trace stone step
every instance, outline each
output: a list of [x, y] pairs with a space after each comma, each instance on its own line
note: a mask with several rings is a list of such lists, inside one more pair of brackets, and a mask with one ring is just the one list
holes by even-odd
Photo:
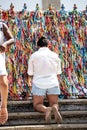
[[[36, 118], [41, 117], [41, 119], [44, 115], [44, 113], [38, 112], [20, 112], [16, 113], [9, 113], [9, 119], [13, 119], [13, 117], [18, 119], [19, 118], [31, 118], [29, 119], [33, 118]], [[87, 111], [62, 111], [60, 112], [62, 116], [67, 117], [72, 117], [83, 116], [83, 117], [87, 116]]]
[[[81, 110], [82, 111], [87, 110], [87, 99], [66, 99], [62, 100], [59, 100], [59, 107], [60, 111], [69, 111], [67, 110], [71, 111], [76, 110]], [[33, 106], [32, 100], [28, 100], [30, 101], [9, 101], [8, 104], [8, 110], [10, 113], [13, 112], [21, 112], [19, 111], [23, 112], [27, 111], [25, 112], [34, 111]], [[48, 103], [46, 100], [45, 103], [46, 107], [48, 104]]]
[[[52, 115], [52, 119], [51, 123], [47, 124], [46, 123], [44, 118], [46, 116], [42, 113], [34, 111], [33, 107], [33, 103], [32, 100], [26, 101], [9, 101], [8, 104], [9, 118], [6, 124], [0, 126], [0, 130], [87, 130], [87, 99], [64, 99], [60, 100], [59, 101], [59, 105], [61, 114], [63, 118], [63, 120], [61, 124], [56, 124], [53, 114]], [[48, 105], [48, 101], [46, 100], [44, 101], [45, 105]]]
[[[44, 117], [46, 116], [42, 113], [38, 112], [19, 112], [17, 113], [9, 113], [9, 118], [6, 124], [5, 124], [6, 126], [21, 125], [40, 125], [44, 124], [45, 125], [46, 123]], [[61, 111], [61, 114], [63, 119], [62, 124], [71, 124], [75, 123], [74, 124], [78, 123], [82, 123], [87, 124], [87, 111]], [[54, 121], [54, 117], [52, 114], [52, 120], [50, 124], [56, 124], [55, 119]]]
[[[87, 104], [87, 99], [59, 99], [59, 104]], [[8, 105], [13, 105], [20, 104], [18, 105], [25, 104], [23, 105], [34, 102], [32, 100], [32, 99], [33, 98], [29, 99], [29, 101], [27, 100], [23, 101], [25, 100], [15, 101], [8, 101]], [[46, 99], [45, 102], [47, 101]]]
[[24, 126], [26, 125], [18, 126], [12, 126], [8, 127], [10, 126], [6, 127], [0, 127], [0, 130], [87, 130], [87, 124], [51, 124], [49, 125], [28, 125]]

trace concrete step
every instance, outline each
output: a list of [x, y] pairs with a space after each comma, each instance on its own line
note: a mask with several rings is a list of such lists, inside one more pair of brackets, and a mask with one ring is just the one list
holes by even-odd
[[26, 125], [18, 126], [12, 126], [8, 127], [10, 126], [6, 127], [0, 127], [0, 130], [87, 130], [87, 124], [51, 124], [49, 125], [28, 125], [24, 126]]
[[[46, 116], [42, 113], [34, 111], [33, 107], [33, 103], [32, 100], [26, 101], [10, 101], [8, 102], [9, 118], [6, 124], [0, 126], [0, 130], [87, 130], [87, 99], [65, 99], [63, 100], [59, 100], [59, 102], [60, 112], [63, 118], [63, 120], [61, 124], [56, 124], [53, 114], [52, 115], [52, 119], [51, 123], [47, 124], [46, 123], [44, 118]], [[45, 105], [49, 105], [48, 104], [47, 100], [44, 101]]]
[[[87, 99], [62, 99], [64, 100], [59, 100], [59, 107], [60, 111], [67, 111], [70, 110], [68, 111], [72, 110], [71, 111], [75, 110], [79, 110], [84, 111], [82, 110], [87, 110]], [[34, 111], [33, 107], [32, 100], [28, 100], [30, 101], [9, 101], [8, 104], [8, 110], [10, 113], [13, 112], [20, 112], [20, 111], [24, 112], [27, 111], [25, 112]], [[48, 103], [48, 102], [46, 101], [44, 102], [47, 107]]]
[[[43, 124], [45, 125], [46, 123], [44, 117], [45, 119], [45, 115], [43, 113], [37, 112], [20, 112], [16, 113], [9, 113], [9, 118], [6, 124], [4, 125], [6, 126], [21, 125], [43, 125]], [[61, 111], [61, 114], [63, 119], [62, 124], [73, 124], [80, 123], [87, 124], [87, 111]], [[56, 124], [56, 122], [55, 122], [53, 114], [52, 115], [52, 119], [51, 123], [48, 124]]]
[[[46, 116], [42, 113], [38, 112], [19, 112], [17, 113], [9, 113], [9, 118], [6, 124], [4, 125], [7, 126], [11, 126], [26, 125], [46, 125], [47, 123], [46, 124], [44, 117]], [[87, 124], [87, 111], [61, 111], [61, 113], [63, 120], [61, 124], [75, 124], [79, 123], [80, 125], [80, 123]], [[52, 124], [56, 124], [56, 122], [55, 122], [53, 114], [52, 115], [52, 120], [50, 124], [49, 122], [50, 126]]]
[[[59, 99], [59, 104], [87, 104], [87, 99]], [[8, 101], [8, 105], [15, 105], [20, 104], [18, 105], [24, 104], [25, 105], [33, 102], [32, 99], [29, 99], [29, 101], [27, 100], [23, 101], [25, 100], [15, 101]], [[44, 101], [47, 102], [46, 98]]]

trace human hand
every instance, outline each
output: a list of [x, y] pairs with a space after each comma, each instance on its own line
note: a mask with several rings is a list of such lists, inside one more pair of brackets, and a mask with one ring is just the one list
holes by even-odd
[[8, 112], [7, 108], [1, 108], [0, 113], [0, 124], [5, 124], [8, 119]]
[[32, 83], [30, 82], [28, 82], [29, 89], [31, 92], [32, 87]]
[[2, 45], [0, 45], [0, 50], [1, 54], [3, 52], [5, 52], [5, 47]]
[[29, 90], [31, 91], [32, 90], [32, 86], [29, 86]]
[[33, 76], [28, 76], [28, 83], [29, 89], [31, 92], [32, 86], [32, 82]]

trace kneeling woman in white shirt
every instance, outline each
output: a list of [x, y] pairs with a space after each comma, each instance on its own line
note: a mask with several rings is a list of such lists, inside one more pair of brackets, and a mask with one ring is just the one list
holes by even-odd
[[[28, 70], [27, 72], [29, 76], [28, 77], [28, 86], [32, 88], [33, 100], [33, 105], [36, 111], [43, 112], [45, 113], [45, 119], [48, 124], [51, 120], [51, 112], [53, 111], [55, 119], [56, 122], [59, 123], [63, 120], [62, 119], [61, 115], [59, 111], [58, 100], [58, 94], [60, 94], [60, 91], [58, 79], [58, 75], [61, 74], [61, 63], [59, 58], [57, 54], [56, 53], [51, 51], [48, 47], [48, 41], [45, 37], [41, 37], [38, 41], [37, 43], [38, 51], [34, 52], [30, 57], [29, 61], [28, 62]], [[43, 104], [45, 95], [46, 97], [47, 95], [48, 103], [49, 101], [49, 105], [48, 107]]]

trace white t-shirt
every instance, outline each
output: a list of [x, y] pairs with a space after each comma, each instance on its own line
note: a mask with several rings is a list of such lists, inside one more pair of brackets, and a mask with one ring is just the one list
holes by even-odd
[[59, 74], [61, 74], [61, 62], [56, 53], [51, 51], [48, 47], [41, 47], [39, 50], [32, 54], [28, 62], [28, 72], [27, 70], [28, 75], [33, 75], [33, 85], [34, 83], [37, 87], [45, 89], [47, 88], [51, 88], [57, 86], [59, 86], [59, 84], [57, 76]]
[[[5, 53], [0, 53], [0, 75], [7, 75], [6, 67], [5, 64]], [[3, 30], [3, 25], [1, 21], [0, 24], [0, 45], [2, 45], [4, 41], [4, 34], [2, 30]]]
[[3, 31], [3, 25], [1, 21], [0, 24], [0, 45], [2, 45], [4, 41], [4, 35], [2, 29]]

